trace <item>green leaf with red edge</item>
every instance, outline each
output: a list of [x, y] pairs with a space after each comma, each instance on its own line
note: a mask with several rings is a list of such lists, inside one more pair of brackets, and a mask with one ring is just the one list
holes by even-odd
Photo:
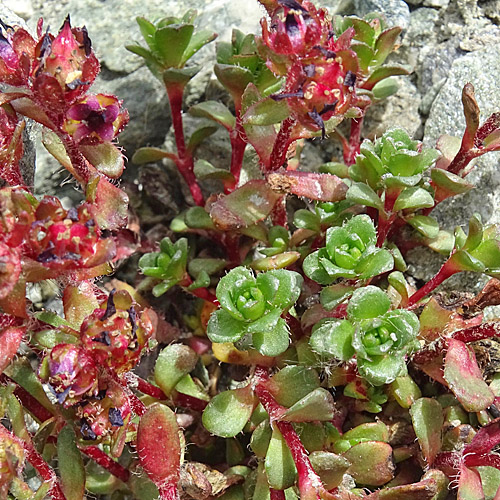
[[471, 453], [478, 454], [487, 454], [492, 451], [496, 446], [500, 444], [500, 421], [496, 420], [483, 427], [476, 433], [471, 442], [466, 445], [464, 449], [464, 455]]
[[50, 154], [65, 168], [73, 175], [80, 180], [81, 178], [78, 174], [74, 168], [63, 144], [59, 138], [55, 133], [50, 130], [44, 128], [42, 131], [42, 142], [45, 147]]
[[277, 101], [269, 97], [267, 97], [256, 102], [247, 108], [242, 118], [243, 125], [264, 126], [272, 125], [284, 121], [289, 115], [289, 109], [286, 100]]
[[205, 428], [213, 434], [223, 437], [233, 437], [243, 430], [251, 415], [254, 408], [254, 404], [255, 400], [252, 387], [248, 384], [247, 386], [233, 390], [224, 391], [215, 396], [210, 402], [203, 413], [202, 421]]
[[110, 142], [105, 142], [94, 145], [80, 145], [79, 148], [87, 160], [101, 173], [111, 178], [116, 179], [122, 175], [124, 168], [124, 157], [120, 150], [115, 145]]
[[174, 412], [165, 405], [155, 403], [149, 407], [139, 422], [136, 445], [140, 464], [154, 483], [159, 487], [166, 485], [176, 485], [179, 480], [180, 467], [182, 452], [178, 426]]
[[357, 484], [371, 486], [381, 486], [393, 479], [395, 467], [392, 456], [392, 447], [387, 443], [376, 441], [364, 441], [352, 447], [342, 455], [352, 463], [347, 472], [353, 477]]
[[474, 352], [468, 348], [466, 344], [456, 339], [450, 338], [444, 364], [444, 377], [449, 387], [466, 410], [472, 412], [476, 412], [487, 409], [493, 403], [495, 396], [484, 380], [481, 370], [478, 366]]
[[402, 75], [406, 75], [410, 74], [411, 70], [404, 66], [384, 66], [378, 68], [374, 70], [368, 78], [360, 87], [367, 90], [372, 90], [376, 83], [382, 80], [391, 76]]
[[156, 29], [154, 35], [154, 51], [157, 56], [166, 67], [179, 67], [182, 65], [183, 55], [191, 39], [194, 29], [193, 24], [172, 24]]
[[225, 105], [217, 101], [205, 101], [192, 106], [189, 110], [189, 114], [196, 117], [207, 118], [221, 125], [229, 131], [230, 131], [235, 127], [236, 121], [235, 117]]
[[62, 489], [67, 500], [80, 500], [84, 498], [85, 486], [85, 469], [81, 454], [76, 444], [76, 437], [74, 429], [68, 423], [60, 432], [57, 438], [58, 466], [62, 484]]
[[14, 109], [20, 114], [26, 117], [30, 118], [43, 125], [50, 128], [54, 128], [55, 126], [43, 110], [29, 98], [20, 98], [11, 102]]
[[480, 476], [477, 470], [467, 468], [463, 463], [460, 467], [460, 474], [458, 484], [457, 500], [477, 500], [482, 498], [485, 499]]
[[151, 147], [144, 147], [137, 150], [132, 157], [132, 163], [139, 165], [156, 162], [167, 158], [173, 161], [175, 161], [177, 157], [175, 154], [165, 151], [159, 148]]
[[330, 490], [337, 487], [342, 482], [344, 475], [350, 464], [347, 459], [339, 455], [333, 453], [322, 451], [314, 451], [309, 456], [311, 464], [320, 477], [325, 486], [326, 489]]
[[26, 305], [26, 279], [22, 274], [20, 278], [6, 297], [0, 300], [0, 307], [4, 313], [23, 318], [27, 318]]
[[268, 182], [273, 189], [279, 192], [291, 193], [301, 197], [306, 197], [310, 199], [325, 202], [335, 202], [345, 199], [348, 188], [346, 184], [338, 177], [334, 175], [308, 172], [280, 170], [272, 173], [268, 177]]
[[383, 64], [388, 56], [393, 50], [397, 39], [403, 28], [397, 27], [393, 27], [382, 32], [377, 39], [375, 43], [375, 56], [372, 65], [377, 66]]
[[413, 427], [417, 436], [420, 447], [428, 465], [432, 465], [437, 454], [441, 451], [442, 439], [442, 427], [444, 423], [443, 410], [441, 405], [437, 400], [429, 398], [420, 398], [410, 407], [410, 415], [412, 419]]
[[86, 194], [87, 200], [93, 203], [92, 209], [93, 215], [101, 229], [116, 230], [126, 226], [128, 218], [128, 197], [125, 192], [112, 184], [104, 177], [96, 176], [87, 184]]
[[220, 198], [211, 205], [210, 210], [210, 215], [216, 227], [223, 230], [229, 230], [247, 227], [266, 218], [272, 211], [276, 203], [282, 195], [272, 190], [266, 182], [262, 180], [253, 180], [248, 182], [228, 195]]
[[23, 327], [8, 327], [0, 332], [0, 375], [4, 371], [16, 354], [26, 329]]
[[214, 73], [221, 84], [237, 99], [243, 94], [248, 84], [250, 84], [254, 79], [252, 72], [248, 69], [240, 66], [227, 64], [218, 64], [220, 63], [214, 65]]
[[444, 497], [436, 495], [442, 490], [439, 490], [439, 486], [433, 478], [429, 478], [414, 483], [385, 488], [368, 496], [366, 500], [371, 500], [371, 498], [378, 500], [444, 500]]
[[213, 134], [219, 129], [215, 126], [201, 126], [194, 131], [191, 135], [188, 142], [187, 146], [187, 150], [193, 153], [204, 140]]

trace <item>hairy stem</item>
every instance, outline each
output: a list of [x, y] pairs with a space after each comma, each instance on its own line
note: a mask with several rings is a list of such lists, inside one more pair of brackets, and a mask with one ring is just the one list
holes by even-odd
[[285, 494], [283, 490], [278, 490], [270, 488], [270, 500], [285, 500]]
[[129, 479], [130, 475], [129, 471], [116, 462], [108, 455], [106, 453], [96, 446], [89, 446], [85, 447], [80, 447], [80, 451], [81, 451], [85, 454], [91, 458], [99, 465], [105, 469], [116, 477], [122, 481], [126, 483]]
[[179, 494], [177, 489], [177, 485], [169, 483], [168, 484], [160, 485], [159, 484], [158, 488], [160, 495], [160, 499], [163, 500], [179, 500]]
[[350, 135], [348, 143], [344, 143], [344, 150], [343, 154], [344, 158], [344, 163], [349, 166], [354, 164], [356, 155], [359, 154], [361, 141], [361, 134], [364, 117], [363, 116], [357, 119], [351, 119], [351, 124]]
[[241, 120], [241, 103], [235, 102], [236, 114], [236, 124], [234, 129], [230, 132], [231, 156], [230, 172], [231, 172], [234, 178], [234, 182], [225, 185], [225, 192], [228, 193], [232, 192], [238, 184], [247, 142], [245, 132]]
[[421, 288], [409, 297], [407, 307], [410, 307], [414, 305], [422, 298], [431, 292], [444, 281], [458, 271], [452, 264], [449, 259], [443, 265], [436, 275], [428, 282]]
[[184, 86], [172, 84], [166, 86], [167, 93], [170, 105], [172, 122], [175, 138], [177, 150], [177, 159], [176, 164], [179, 171], [187, 183], [194, 201], [197, 206], [204, 206], [204, 199], [199, 185], [194, 174], [194, 164], [192, 154], [186, 147], [183, 127], [182, 110], [182, 105]]
[[291, 143], [291, 134], [295, 121], [291, 118], [286, 118], [282, 123], [274, 144], [272, 149], [268, 171], [276, 170], [284, 165], [289, 147]]

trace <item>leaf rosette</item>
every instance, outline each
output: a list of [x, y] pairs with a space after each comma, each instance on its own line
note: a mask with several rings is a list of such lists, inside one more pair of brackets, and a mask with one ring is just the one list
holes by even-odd
[[289, 342], [289, 329], [285, 320], [281, 317], [297, 300], [301, 292], [302, 278], [297, 272], [279, 269], [259, 274], [255, 277], [252, 271], [241, 266], [232, 270], [220, 280], [216, 292], [221, 308], [213, 313], [207, 325], [207, 336], [214, 342], [238, 342], [244, 338], [245, 346], [248, 342], [262, 354], [268, 356], [277, 356], [287, 349]]
[[373, 385], [378, 386], [389, 383], [406, 373], [405, 356], [415, 351], [418, 347], [416, 336], [419, 330], [419, 321], [414, 313], [404, 310], [389, 310], [391, 305], [390, 300], [386, 293], [374, 286], [368, 286], [355, 291], [347, 307], [348, 320], [326, 319], [315, 325], [310, 340], [311, 348], [322, 356], [334, 357], [346, 362], [356, 354], [358, 370], [361, 376]]
[[305, 273], [308, 277], [321, 284], [328, 285], [332, 283], [338, 278], [358, 278], [365, 279], [392, 270], [394, 265], [394, 259], [388, 250], [376, 248], [376, 231], [372, 221], [367, 215], [359, 215], [352, 218], [341, 227], [333, 227], [328, 229], [326, 233], [326, 246], [311, 254], [304, 260], [303, 267]]

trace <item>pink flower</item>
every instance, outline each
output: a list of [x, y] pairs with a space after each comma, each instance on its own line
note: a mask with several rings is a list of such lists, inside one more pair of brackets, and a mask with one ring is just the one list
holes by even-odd
[[123, 129], [127, 123], [129, 118], [127, 111], [121, 109], [122, 102], [112, 95], [100, 94], [96, 95], [90, 95], [70, 107], [67, 113], [67, 118], [64, 126], [67, 132], [74, 138], [77, 143], [85, 140], [85, 142], [108, 142], [114, 139]]

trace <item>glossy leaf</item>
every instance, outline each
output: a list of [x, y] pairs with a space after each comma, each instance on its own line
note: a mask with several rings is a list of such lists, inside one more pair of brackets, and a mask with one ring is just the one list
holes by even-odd
[[314, 469], [320, 477], [326, 489], [330, 490], [337, 487], [343, 481], [344, 474], [351, 464], [346, 458], [336, 454], [322, 451], [315, 451], [310, 454], [309, 458]]
[[408, 209], [417, 210], [415, 209], [434, 207], [434, 199], [430, 193], [424, 189], [419, 187], [409, 187], [404, 189], [398, 197], [394, 205], [394, 210], [397, 211]]
[[392, 447], [386, 443], [374, 441], [366, 441], [358, 444], [350, 448], [343, 456], [352, 463], [347, 472], [352, 476], [358, 484], [370, 486], [380, 486], [385, 484], [393, 478], [395, 467], [392, 458]]
[[314, 326], [309, 342], [313, 351], [324, 357], [333, 357], [345, 361], [349, 360], [353, 357], [355, 352], [352, 346], [352, 340], [355, 328], [349, 321], [345, 320], [325, 319]]
[[333, 420], [334, 412], [334, 403], [332, 395], [325, 388], [317, 388], [289, 408], [280, 419], [291, 422], [329, 421]]
[[348, 190], [346, 195], [346, 199], [353, 202], [361, 205], [373, 207], [378, 209], [382, 208], [383, 204], [381, 200], [375, 192], [369, 185], [362, 183], [358, 183], [354, 182], [356, 183], [352, 183]]
[[358, 320], [374, 318], [383, 314], [389, 310], [391, 304], [388, 296], [380, 289], [372, 285], [368, 285], [368, 286], [355, 290], [347, 307], [348, 316]]
[[274, 427], [265, 458], [265, 467], [266, 473], [270, 487], [279, 490], [283, 490], [294, 485], [296, 479], [297, 471], [291, 454], [286, 442], [278, 429]]
[[86, 146], [80, 145], [80, 149], [88, 161], [101, 173], [111, 178], [115, 179], [119, 178], [122, 174], [125, 166], [123, 154], [116, 146], [109, 142], [105, 142], [100, 144]]
[[236, 120], [234, 116], [225, 105], [217, 101], [204, 101], [193, 106], [189, 109], [189, 113], [195, 117], [208, 118], [218, 123], [230, 131], [235, 127]]
[[166, 158], [173, 160], [177, 159], [175, 155], [159, 148], [151, 147], [144, 147], [138, 149], [134, 154], [132, 158], [132, 162], [138, 165], [149, 163], [151, 163], [162, 160]]

